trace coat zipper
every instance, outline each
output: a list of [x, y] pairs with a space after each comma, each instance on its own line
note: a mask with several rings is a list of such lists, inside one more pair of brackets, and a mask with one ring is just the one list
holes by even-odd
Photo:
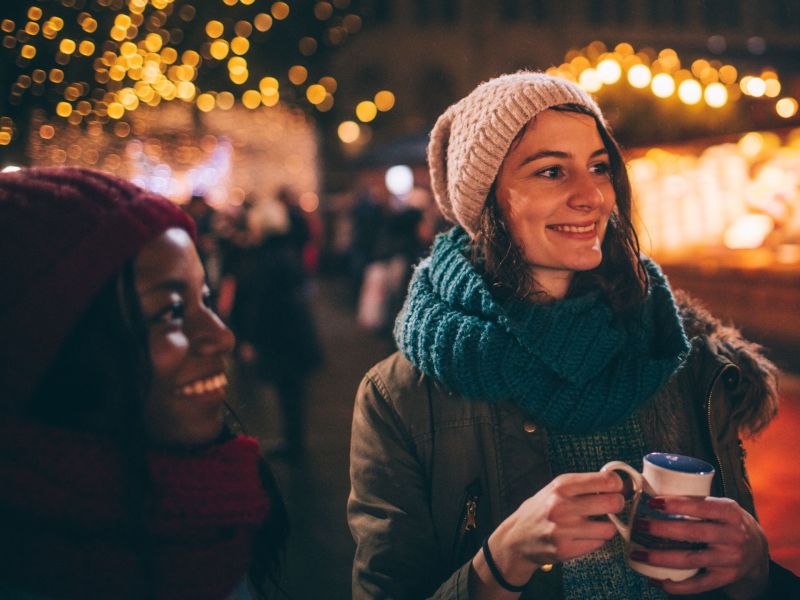
[[719, 471], [723, 497], [727, 497], [727, 491], [726, 476], [722, 468], [722, 464], [716, 451], [716, 436], [712, 421], [712, 401], [713, 391], [722, 374], [728, 367], [724, 365], [719, 367], [715, 373], [708, 391], [706, 399], [707, 417], [707, 423], [709, 431], [711, 444], [711, 453], [714, 457], [715, 465]]
[[462, 511], [458, 522], [453, 544], [452, 561], [455, 566], [461, 566], [454, 564], [461, 559], [458, 555], [463, 548], [463, 544], [467, 536], [477, 528], [477, 516], [478, 504], [481, 494], [481, 486], [480, 479], [476, 479], [466, 487], [463, 499]]

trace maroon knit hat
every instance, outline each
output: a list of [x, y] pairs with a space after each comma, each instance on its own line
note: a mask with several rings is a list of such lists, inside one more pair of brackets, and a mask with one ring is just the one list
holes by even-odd
[[0, 279], [4, 291], [0, 296], [0, 412], [15, 409], [31, 394], [67, 335], [107, 281], [148, 242], [170, 228], [179, 227], [195, 236], [194, 223], [180, 208], [162, 196], [146, 191], [131, 183], [102, 172], [78, 168], [32, 168], [10, 173], [0, 173]]

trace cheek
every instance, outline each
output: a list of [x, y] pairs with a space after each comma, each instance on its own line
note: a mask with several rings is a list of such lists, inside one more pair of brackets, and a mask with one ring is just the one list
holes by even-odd
[[184, 361], [189, 349], [189, 341], [185, 335], [181, 332], [173, 332], [169, 333], [150, 336], [150, 351], [154, 375], [157, 379], [161, 377], [168, 377], [176, 372]]

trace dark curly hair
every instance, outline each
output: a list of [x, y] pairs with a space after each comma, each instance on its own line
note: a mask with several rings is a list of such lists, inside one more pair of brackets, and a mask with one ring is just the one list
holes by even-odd
[[[600, 265], [594, 269], [575, 273], [568, 290], [567, 297], [574, 297], [592, 290], [601, 290], [617, 316], [623, 316], [638, 308], [645, 299], [648, 286], [647, 274], [641, 259], [638, 239], [631, 219], [632, 205], [630, 184], [619, 145], [605, 125], [589, 110], [581, 105], [565, 104], [552, 107], [553, 110], [589, 115], [594, 118], [600, 135], [609, 156], [612, 183], [616, 196], [616, 208], [609, 220], [602, 246], [603, 257]], [[498, 298], [503, 299], [529, 300], [532, 295], [545, 295], [534, 279], [521, 248], [514, 241], [501, 213], [495, 191], [496, 181], [489, 193], [481, 214], [477, 233], [472, 242], [472, 262], [482, 269], [484, 276]], [[524, 134], [524, 127], [512, 142], [512, 148]]]

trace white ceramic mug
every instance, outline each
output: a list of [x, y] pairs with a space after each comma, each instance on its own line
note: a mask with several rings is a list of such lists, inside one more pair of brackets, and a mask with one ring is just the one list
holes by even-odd
[[601, 471], [623, 471], [630, 476], [634, 490], [634, 495], [629, 512], [627, 524], [622, 522], [617, 515], [609, 514], [610, 519], [618, 529], [625, 543], [626, 561], [632, 569], [648, 577], [661, 580], [670, 579], [674, 581], [681, 581], [696, 574], [699, 569], [678, 569], [654, 566], [630, 559], [631, 551], [654, 549], [693, 549], [701, 546], [692, 543], [666, 539], [634, 531], [634, 522], [640, 518], [652, 520], [691, 519], [691, 517], [671, 514], [652, 509], [648, 505], [648, 499], [653, 496], [677, 495], [682, 496], [709, 496], [714, 475], [714, 468], [706, 462], [696, 458], [677, 454], [654, 452], [643, 457], [643, 474], [623, 461], [612, 461], [602, 467]]

